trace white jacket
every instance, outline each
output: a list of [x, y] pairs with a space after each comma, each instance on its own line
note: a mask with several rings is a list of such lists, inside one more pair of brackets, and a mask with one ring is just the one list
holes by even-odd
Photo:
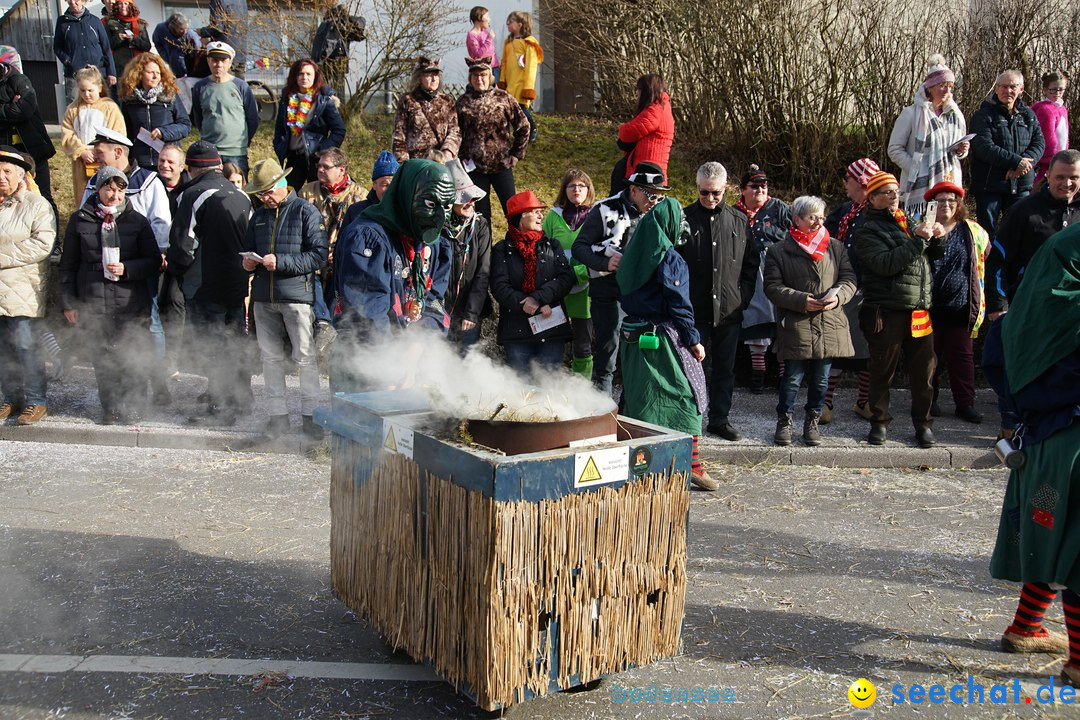
[[[915, 129], [915, 115], [917, 110], [915, 105], [909, 105], [902, 110], [897, 119], [890, 135], [887, 148], [888, 156], [901, 170], [899, 185], [902, 193], [908, 185], [908, 179], [912, 171], [913, 155], [918, 150]], [[960, 132], [955, 138], [949, 138], [948, 143], [954, 142], [967, 133], [966, 120], [954, 102], [951, 107], [958, 117]], [[953, 166], [953, 182], [963, 187], [962, 172], [959, 160], [967, 156], [967, 153], [955, 155], [957, 159]]]
[[51, 205], [39, 195], [21, 188], [0, 204], [0, 316], [15, 317], [42, 317], [45, 313], [45, 293], [48, 274], [48, 259], [56, 240], [56, 223]]

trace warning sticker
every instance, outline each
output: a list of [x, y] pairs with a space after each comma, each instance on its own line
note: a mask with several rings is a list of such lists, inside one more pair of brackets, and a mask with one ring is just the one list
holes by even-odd
[[386, 420], [384, 422], [382, 448], [388, 452], [403, 455], [411, 460], [414, 454], [414, 429]]
[[585, 452], [575, 454], [574, 484], [576, 488], [586, 487], [627, 480], [629, 476], [629, 449], [625, 447], [612, 448]]

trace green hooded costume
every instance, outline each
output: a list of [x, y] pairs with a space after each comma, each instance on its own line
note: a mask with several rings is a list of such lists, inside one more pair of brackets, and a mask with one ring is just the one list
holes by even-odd
[[[653, 350], [642, 347], [639, 336], [641, 332], [651, 330], [653, 325], [628, 318], [621, 327], [620, 358], [623, 383], [623, 415], [692, 435], [699, 435], [702, 427], [702, 416], [692, 386], [671, 335], [662, 327], [655, 328], [659, 346]], [[616, 279], [623, 297], [659, 282], [657, 270], [674, 246], [673, 240], [680, 237], [682, 225], [682, 209], [674, 199], [667, 197], [642, 217], [625, 249], [616, 273]]]
[[[1080, 423], [1076, 422], [1036, 444], [1025, 446], [1026, 464], [1011, 473], [1006, 490], [991, 567], [992, 577], [1021, 582], [1058, 583], [1080, 593]], [[1002, 327], [1006, 374], [1014, 394], [1031, 384], [1053, 366], [1080, 351], [1080, 226], [1073, 226], [1051, 237], [1030, 261]]]

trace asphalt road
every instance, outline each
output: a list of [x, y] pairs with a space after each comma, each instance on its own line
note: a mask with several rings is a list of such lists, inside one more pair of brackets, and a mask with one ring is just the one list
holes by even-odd
[[[328, 459], [299, 456], [0, 442], [0, 718], [468, 718], [485, 716], [426, 669], [389, 650], [376, 633], [333, 598], [328, 579]], [[1017, 587], [990, 579], [987, 570], [1005, 478], [1001, 470], [867, 470], [764, 466], [720, 469], [726, 481], [718, 492], [693, 494], [688, 597], [682, 656], [607, 678], [598, 689], [527, 701], [508, 712], [511, 718], [831, 718], [852, 713], [846, 689], [863, 676], [877, 687], [876, 717], [1078, 717], [1073, 707], [1023, 702], [1060, 670], [1060, 657], [1007, 655], [996, 649], [1000, 633], [1011, 619]], [[969, 683], [987, 688], [1019, 678], [1017, 704], [895, 704], [893, 685]], [[653, 689], [730, 690], [731, 701], [676, 702], [619, 700]]]

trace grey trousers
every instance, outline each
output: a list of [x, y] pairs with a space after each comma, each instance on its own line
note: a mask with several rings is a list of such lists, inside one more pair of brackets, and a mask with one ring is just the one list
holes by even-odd
[[256, 302], [254, 306], [257, 339], [261, 354], [269, 415], [287, 415], [285, 395], [286, 388], [284, 366], [284, 339], [287, 334], [292, 346], [292, 357], [298, 368], [300, 382], [302, 415], [311, 415], [318, 403], [320, 384], [313, 335], [313, 310], [311, 304]]

